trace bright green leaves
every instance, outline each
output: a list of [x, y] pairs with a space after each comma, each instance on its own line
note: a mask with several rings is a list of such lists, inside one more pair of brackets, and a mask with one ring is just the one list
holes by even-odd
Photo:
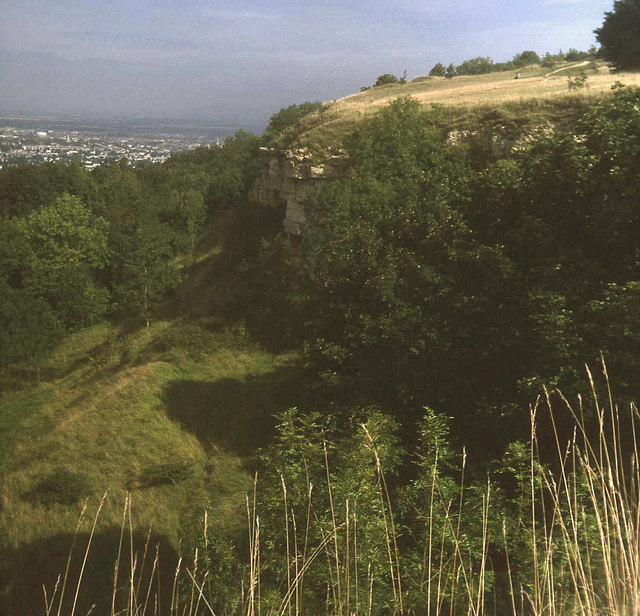
[[52, 204], [30, 214], [16, 223], [17, 228], [25, 237], [25, 268], [22, 287], [30, 290], [33, 295], [46, 301], [66, 328], [73, 328], [94, 321], [103, 315], [107, 308], [107, 294], [103, 289], [99, 289], [95, 281], [98, 271], [107, 264], [110, 252], [108, 246], [108, 221], [92, 214], [79, 198], [63, 194]]
[[17, 225], [24, 234], [31, 249], [31, 258], [42, 268], [46, 276], [66, 268], [83, 266], [98, 269], [104, 266], [108, 258], [107, 236], [108, 224], [103, 218], [94, 216], [78, 197], [63, 195], [52, 205], [30, 214]]
[[93, 215], [78, 197], [63, 195], [50, 205], [30, 212], [26, 217], [13, 221], [3, 219], [0, 230], [0, 369], [6, 369], [9, 365], [28, 362], [35, 367], [44, 353], [68, 331], [99, 319], [107, 309], [108, 292], [98, 286], [96, 279], [99, 272], [108, 262], [110, 254], [107, 242], [108, 224], [104, 219]]
[[[348, 429], [338, 427], [336, 419], [319, 413], [305, 413], [295, 408], [278, 415], [277, 432], [272, 444], [261, 453], [256, 512], [260, 519], [260, 538], [263, 593], [278, 605], [282, 597], [281, 589], [294, 567], [286, 561], [299, 560], [298, 569], [305, 563], [312, 565], [304, 577], [304, 593], [301, 586], [299, 600], [301, 613], [314, 613], [316, 606], [327, 601], [333, 608], [353, 601], [354, 610], [365, 610], [368, 593], [373, 592], [376, 613], [387, 613], [391, 599], [393, 582], [390, 573], [387, 547], [394, 539], [390, 511], [391, 506], [384, 482], [396, 477], [404, 453], [399, 443], [398, 424], [393, 418], [375, 409], [368, 409], [351, 415]], [[341, 579], [336, 582], [338, 589], [326, 598], [327, 582], [338, 575]], [[372, 578], [375, 582], [374, 590], [370, 588]]]

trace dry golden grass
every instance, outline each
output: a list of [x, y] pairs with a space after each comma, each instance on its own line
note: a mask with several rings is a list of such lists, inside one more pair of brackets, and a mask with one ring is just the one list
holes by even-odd
[[[421, 76], [405, 84], [393, 84], [377, 87], [330, 102], [323, 110], [309, 114], [298, 124], [294, 147], [304, 147], [314, 153], [316, 163], [321, 164], [342, 148], [348, 135], [352, 133], [361, 120], [374, 114], [394, 100], [403, 97], [410, 97], [418, 101], [426, 108], [436, 104], [447, 110], [451, 127], [460, 117], [465, 117], [477, 125], [480, 111], [512, 108], [510, 112], [535, 124], [560, 121], [597, 99], [611, 92], [611, 87], [617, 82], [630, 86], [640, 86], [640, 73], [611, 73], [608, 67], [602, 62], [583, 61], [563, 64], [553, 69], [534, 66], [521, 69], [521, 79], [514, 79], [514, 71], [499, 72], [485, 75], [461, 76], [451, 79]], [[587, 76], [585, 86], [569, 89], [569, 79], [581, 75]]]
[[410, 96], [425, 105], [435, 104], [471, 107], [491, 105], [498, 105], [509, 102], [524, 102], [536, 99], [551, 99], [575, 96], [577, 91], [569, 91], [567, 78], [577, 70], [584, 70], [588, 80], [585, 88], [579, 90], [580, 96], [594, 98], [610, 90], [612, 85], [618, 81], [628, 85], [640, 86], [640, 73], [611, 73], [604, 65], [588, 66], [583, 67], [576, 64], [563, 67], [559, 71], [547, 76], [537, 67], [522, 70], [522, 79], [515, 79], [512, 71], [475, 76], [462, 76], [451, 79], [440, 77], [430, 77], [420, 78], [404, 85], [392, 84], [349, 96], [334, 102], [331, 108], [332, 115], [341, 116], [368, 115], [375, 112], [393, 100], [403, 96]]

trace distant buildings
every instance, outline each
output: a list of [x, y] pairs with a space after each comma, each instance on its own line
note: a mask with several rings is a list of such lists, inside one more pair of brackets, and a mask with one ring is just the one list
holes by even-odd
[[90, 169], [108, 161], [118, 160], [125, 158], [134, 164], [150, 164], [164, 161], [174, 152], [186, 150], [203, 145], [216, 144], [217, 138], [194, 139], [194, 137], [176, 134], [162, 134], [127, 136], [79, 131], [36, 130], [9, 126], [0, 126], [0, 168], [9, 164], [78, 161]]

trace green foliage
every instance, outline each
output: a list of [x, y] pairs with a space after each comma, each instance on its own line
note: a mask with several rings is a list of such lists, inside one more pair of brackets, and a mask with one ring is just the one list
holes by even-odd
[[[257, 255], [257, 241], [281, 221], [240, 207], [219, 214], [215, 208], [240, 204], [259, 165], [256, 137], [238, 134], [222, 148], [202, 148], [173, 158], [165, 165], [136, 170], [124, 161], [77, 174], [90, 179], [86, 199], [57, 193], [26, 207], [18, 198], [0, 229], [0, 366], [5, 372], [43, 356], [65, 333], [101, 317], [106, 309], [149, 319], [181, 278], [181, 256], [194, 265], [190, 299], [207, 288], [230, 296], [223, 315], [209, 321], [163, 323], [135, 336], [101, 337], [61, 363], [81, 366], [53, 389], [57, 402], [23, 430], [63, 449], [69, 424], [79, 425], [87, 389], [101, 399], [74, 438], [98, 443], [86, 453], [117, 469], [122, 486], [140, 490], [165, 513], [184, 494], [206, 508], [206, 520], [198, 509], [181, 525], [183, 546], [198, 547], [197, 571], [208, 574], [207, 594], [217, 614], [244, 611], [242, 578], [248, 570], [245, 541], [221, 528], [241, 517], [227, 501], [225, 471], [215, 470], [223, 446], [247, 450], [268, 439], [270, 412], [278, 411], [275, 437], [257, 455], [259, 477], [252, 530], [259, 530], [263, 608], [280, 611], [291, 582], [305, 564], [304, 581], [295, 590], [299, 613], [395, 613], [402, 597], [405, 613], [423, 613], [429, 588], [445, 588], [433, 613], [468, 613], [471, 593], [474, 613], [525, 613], [549, 561], [532, 556], [550, 538], [558, 561], [546, 588], [565, 589], [574, 549], [588, 556], [598, 607], [606, 593], [597, 516], [588, 505], [592, 474], [568, 475], [558, 484], [576, 491], [568, 505], [546, 494], [552, 475], [531, 453], [553, 449], [554, 438], [531, 444], [526, 406], [543, 386], [563, 385], [570, 394], [585, 391], [575, 367], [604, 351], [623, 398], [638, 399], [640, 199], [640, 93], [620, 86], [609, 97], [591, 105], [578, 121], [566, 117], [562, 127], [535, 132], [544, 109], [523, 122], [512, 107], [482, 112], [488, 130], [466, 130], [470, 120], [455, 116], [461, 137], [450, 132], [451, 115], [439, 107], [428, 111], [406, 98], [361, 123], [347, 144], [350, 165], [342, 178], [328, 184], [311, 206], [305, 238], [271, 239]], [[17, 519], [40, 504], [72, 506], [93, 491], [93, 480], [85, 472], [43, 465], [49, 455], [22, 443], [5, 456], [5, 466], [36, 457], [37, 476], [13, 474], [8, 482], [29, 487]], [[319, 386], [300, 377], [263, 377], [279, 367], [261, 351], [250, 357], [248, 344], [257, 329], [270, 330], [268, 344], [298, 344], [332, 402], [320, 411], [281, 410]], [[196, 248], [207, 210], [239, 223], [216, 231], [225, 238], [196, 263]], [[12, 444], [19, 424], [40, 402], [31, 398], [3, 408], [0, 427]], [[182, 425], [190, 429], [186, 455], [166, 459], [167, 441], [147, 442]], [[129, 367], [115, 378], [98, 370], [121, 352], [122, 364], [157, 358], [146, 381], [142, 369]], [[562, 520], [573, 520], [580, 544], [564, 547]], [[245, 460], [233, 457], [235, 475], [245, 494]], [[522, 590], [523, 603], [512, 610], [510, 585]], [[466, 430], [469, 449], [463, 455], [455, 443]], [[588, 447], [562, 460], [585, 460]], [[151, 423], [139, 414], [146, 407], [157, 412]], [[192, 452], [209, 457], [208, 465], [193, 461]], [[113, 427], [109, 451], [100, 439]], [[234, 323], [221, 330], [217, 318]]]
[[89, 172], [79, 163], [44, 163], [40, 165], [21, 164], [14, 166], [8, 166], [0, 170], [0, 218], [19, 216], [24, 216], [31, 211], [51, 204], [63, 193], [79, 197], [84, 203], [89, 203], [93, 195], [92, 185]]
[[429, 73], [429, 77], [430, 76], [444, 77], [446, 73], [444, 65], [441, 63], [436, 63], [432, 68]]
[[440, 63], [435, 64], [429, 73], [430, 76], [442, 76], [451, 78], [457, 75], [475, 75], [486, 74], [497, 71], [504, 71], [516, 68], [515, 62], [502, 62], [494, 63], [490, 57], [477, 57], [463, 61], [458, 67], [451, 64], [447, 67]]
[[550, 52], [546, 52], [540, 63], [542, 67], [551, 69], [555, 67], [558, 63], [563, 61], [564, 57], [562, 53], [556, 54], [551, 54]]
[[513, 59], [513, 63], [516, 68], [521, 68], [530, 65], [535, 64], [539, 64], [541, 60], [538, 54], [535, 51], [527, 50], [515, 55]]
[[584, 60], [590, 57], [590, 52], [580, 51], [574, 48], [570, 48], [568, 52], [565, 55], [564, 59], [569, 62], [575, 62], [579, 61]]
[[[500, 247], [479, 245], [461, 216], [448, 203], [455, 194], [451, 179], [466, 173], [455, 158], [446, 157], [443, 138], [413, 100], [398, 100], [360, 129], [351, 153], [354, 168], [347, 179], [336, 182], [321, 194], [310, 213], [311, 225], [307, 243], [313, 263], [313, 304], [318, 310], [307, 338], [310, 357], [321, 366], [323, 375], [338, 375], [342, 382], [360, 383], [361, 389], [403, 399], [422, 396], [420, 382], [429, 388], [454, 365], [461, 367], [471, 355], [477, 368], [481, 358], [470, 349], [481, 349], [490, 338], [509, 344], [509, 325], [518, 309], [502, 300], [512, 284], [511, 266]], [[505, 310], [487, 312], [482, 318], [482, 305], [503, 305]], [[467, 387], [473, 378], [467, 373], [457, 385]], [[470, 284], [467, 300], [460, 284]]]
[[579, 74], [568, 78], [568, 88], [570, 91], [579, 90], [583, 89], [587, 87], [588, 77], [584, 71]]
[[[237, 614], [242, 610], [243, 596], [243, 583], [247, 575], [247, 568], [233, 542], [218, 529], [216, 522], [224, 513], [216, 509], [209, 501], [197, 513], [192, 515], [185, 526], [186, 536], [190, 539], [188, 547], [190, 553], [198, 554], [194, 564], [196, 574], [203, 579], [202, 588], [210, 606], [216, 614], [227, 615]], [[185, 605], [192, 600], [194, 587], [190, 579], [183, 579], [180, 590], [185, 599]]]
[[473, 75], [486, 74], [492, 72], [494, 69], [493, 61], [488, 57], [479, 57], [467, 60], [466, 60], [455, 68], [459, 75]]
[[[529, 601], [547, 605], [549, 594], [562, 597], [562, 605], [578, 605], [582, 591], [575, 581], [575, 567], [589, 562], [589, 592], [599, 606], [607, 603], [607, 548], [601, 549], [603, 532], [602, 514], [608, 494], [599, 494], [598, 482], [606, 475], [588, 477], [594, 469], [588, 459], [575, 464], [574, 452], [562, 458], [561, 469], [555, 471], [542, 464], [536, 452], [543, 444], [534, 430], [532, 440], [512, 442], [488, 472], [480, 472], [464, 451], [457, 454], [451, 443], [449, 419], [427, 408], [408, 450], [398, 447], [396, 423], [380, 411], [356, 412], [340, 426], [319, 414], [291, 410], [280, 416], [276, 441], [262, 454], [252, 528], [259, 519], [261, 597], [265, 608], [287, 607], [286, 589], [300, 611], [319, 614], [323, 608], [367, 609], [371, 614], [386, 614], [398, 610], [401, 601], [407, 613], [417, 613], [427, 605], [436, 614], [467, 614], [472, 604], [479, 613], [504, 614], [518, 606], [522, 612]], [[612, 522], [611, 537], [626, 530]], [[616, 514], [627, 507], [621, 497]], [[585, 449], [594, 453], [593, 442]]]
[[[329, 555], [336, 547], [339, 561], [349, 548], [337, 527], [348, 523], [358, 527], [358, 566], [362, 572], [361, 578], [344, 582], [349, 585], [328, 599], [331, 605], [345, 604], [344, 594], [360, 595], [362, 603], [357, 607], [365, 609], [369, 589], [368, 584], [371, 577], [375, 578], [374, 601], [376, 613], [384, 612], [392, 606], [392, 581], [390, 577], [387, 552], [388, 514], [380, 473], [391, 479], [397, 470], [403, 455], [397, 437], [398, 425], [394, 420], [376, 410], [368, 410], [352, 415], [347, 431], [338, 430], [331, 418], [315, 413], [306, 414], [292, 408], [278, 417], [277, 434], [272, 445], [262, 453], [258, 503], [261, 525], [261, 557], [263, 584], [269, 585], [275, 606], [279, 604], [281, 596], [277, 589], [287, 580], [287, 562], [281, 556], [287, 553], [286, 539], [279, 529], [287, 525], [292, 548], [294, 533], [304, 562], [319, 550], [312, 573], [305, 576], [302, 604], [312, 611], [326, 599], [326, 581], [335, 576], [336, 567], [351, 566], [350, 562], [337, 565], [333, 558], [326, 560], [325, 549]], [[327, 541], [335, 534], [335, 542]]]
[[312, 102], [306, 101], [299, 104], [294, 104], [280, 110], [272, 115], [265, 131], [264, 136], [268, 139], [272, 138], [283, 132], [294, 129], [303, 118], [312, 113], [323, 110], [324, 104], [320, 102]]
[[163, 165], [134, 167], [125, 160], [98, 166], [90, 172], [78, 165], [47, 164], [10, 167], [0, 172], [0, 234], [2, 241], [0, 247], [0, 321], [3, 325], [0, 371], [6, 372], [10, 367], [37, 374], [40, 358], [68, 332], [97, 321], [105, 316], [118, 317], [135, 316], [148, 322], [155, 307], [180, 282], [183, 264], [191, 265], [208, 212], [242, 202], [263, 162], [258, 155], [259, 138], [240, 132], [227, 140], [224, 147], [202, 148], [173, 156]]
[[119, 311], [141, 316], [148, 325], [155, 303], [164, 297], [169, 290], [177, 285], [180, 280], [180, 274], [176, 263], [171, 261], [173, 254], [173, 235], [169, 226], [156, 222], [137, 228], [131, 237], [129, 246], [122, 267], [122, 279], [114, 298]]
[[375, 87], [397, 83], [399, 82], [398, 78], [392, 74], [386, 73], [378, 76], [374, 84], [374, 88]]
[[554, 68], [557, 64], [565, 62], [578, 62], [582, 60], [591, 59], [595, 57], [597, 49], [592, 46], [589, 51], [580, 51], [574, 48], [572, 48], [566, 53], [561, 50], [555, 54], [551, 54], [550, 52], [546, 52], [540, 64], [546, 68]]
[[613, 10], [605, 13], [605, 18], [602, 26], [595, 30], [596, 39], [600, 45], [599, 56], [607, 61], [618, 71], [627, 70], [640, 70], [640, 0], [615, 0]]
[[[639, 215], [633, 204], [640, 192], [635, 170], [638, 162], [638, 91], [624, 88], [602, 101], [567, 131], [539, 138], [505, 155], [477, 139], [447, 147], [445, 135], [436, 130], [438, 110], [427, 115], [411, 100], [400, 100], [360, 126], [350, 146], [351, 169], [347, 176], [328, 185], [309, 209], [309, 226], [305, 238], [310, 267], [305, 293], [305, 349], [309, 360], [328, 385], [343, 395], [347, 390], [358, 399], [410, 404], [425, 403], [466, 418], [468, 427], [504, 444], [512, 435], [492, 422], [476, 423], [478, 403], [500, 416], [511, 412], [543, 383], [581, 386], [574, 376], [580, 358], [595, 358], [604, 341], [604, 331], [594, 324], [584, 306], [601, 298], [611, 283], [626, 285], [638, 280], [636, 227]], [[626, 353], [629, 367], [619, 372], [627, 375], [636, 362]]]
[[94, 283], [97, 272], [107, 265], [110, 253], [107, 241], [108, 221], [92, 214], [79, 198], [63, 195], [53, 204], [31, 213], [16, 223], [17, 228], [24, 238], [24, 268], [19, 288], [27, 290], [47, 303], [65, 328], [71, 329], [94, 322], [104, 314], [107, 308], [107, 294]]
[[24, 365], [33, 367], [37, 369], [45, 355], [64, 334], [64, 328], [51, 307], [44, 298], [38, 296], [28, 289], [16, 289], [9, 286], [5, 280], [0, 280], [0, 372], [5, 371], [11, 366]]
[[31, 362], [36, 367], [44, 355], [63, 334], [63, 326], [53, 308], [28, 282], [28, 272], [26, 266], [27, 255], [29, 250], [26, 237], [13, 221], [5, 221], [0, 224], [0, 371], [5, 372], [9, 366]]
[[210, 167], [209, 188], [207, 196], [211, 208], [216, 208], [221, 206], [237, 206], [245, 199], [253, 181], [262, 166], [262, 162], [259, 156], [259, 147], [260, 139], [256, 136], [244, 131], [239, 131], [232, 136], [226, 139], [223, 148], [216, 150]]

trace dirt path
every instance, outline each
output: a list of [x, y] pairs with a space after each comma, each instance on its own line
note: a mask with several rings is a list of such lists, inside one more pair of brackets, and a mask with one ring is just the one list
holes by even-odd
[[584, 66], [590, 64], [590, 60], [586, 60], [575, 64], [557, 69], [556, 70], [551, 72], [544, 75], [544, 77], [548, 77], [556, 73], [567, 70]]

